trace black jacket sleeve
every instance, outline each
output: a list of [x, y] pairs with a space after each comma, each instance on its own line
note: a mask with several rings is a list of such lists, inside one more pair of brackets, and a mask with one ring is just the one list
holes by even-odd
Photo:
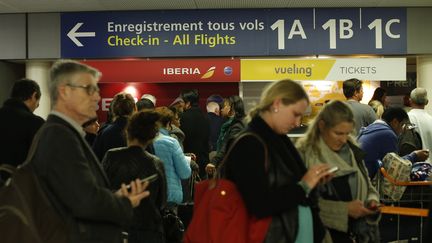
[[284, 211], [297, 207], [300, 203], [306, 199], [305, 191], [296, 183], [297, 182], [281, 186], [269, 186], [268, 172], [265, 167], [265, 158], [264, 145], [256, 138], [252, 136], [247, 136], [242, 138], [236, 143], [228, 157], [226, 168], [226, 176], [235, 183], [245, 202], [245, 204], [250, 213], [258, 217], [265, 217], [278, 214]]

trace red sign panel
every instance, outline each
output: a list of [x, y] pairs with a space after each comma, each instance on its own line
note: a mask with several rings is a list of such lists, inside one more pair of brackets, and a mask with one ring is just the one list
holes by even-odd
[[143, 82], [148, 83], [197, 82], [201, 83], [214, 82], [240, 82], [240, 59], [182, 59], [160, 60], [128, 60], [112, 60], [84, 61], [82, 62], [98, 69], [102, 74], [101, 83], [106, 83]]

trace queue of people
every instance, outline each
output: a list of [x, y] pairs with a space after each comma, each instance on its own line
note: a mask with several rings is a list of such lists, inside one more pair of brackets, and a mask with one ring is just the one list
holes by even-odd
[[[287, 135], [292, 129], [298, 127], [310, 103], [307, 93], [296, 81], [283, 80], [270, 84], [262, 93], [259, 103], [247, 115], [241, 98], [235, 95], [225, 99], [216, 94], [207, 99], [207, 115], [198, 108], [199, 93], [195, 90], [184, 90], [169, 107], [157, 107], [155, 96], [146, 93], [136, 104], [131, 94], [118, 93], [111, 103], [112, 120], [100, 129], [96, 116], [97, 104], [100, 99], [98, 84], [100, 76], [99, 71], [81, 63], [69, 60], [59, 60], [51, 68], [49, 86], [52, 110], [46, 122], [31, 113], [37, 108], [41, 95], [39, 87], [33, 80], [22, 80], [16, 83], [11, 97], [0, 110], [0, 116], [7, 112], [14, 115], [18, 122], [29, 121], [27, 140], [14, 141], [21, 153], [13, 158], [12, 148], [7, 158], [16, 165], [22, 162], [34, 136], [39, 128], [39, 142], [30, 166], [47, 189], [47, 197], [65, 220], [69, 242], [120, 242], [126, 238], [131, 242], [167, 242], [163, 210], [168, 209], [176, 213], [186, 197], [181, 181], [190, 178], [194, 170], [203, 178], [222, 177], [233, 182], [241, 195], [248, 213], [257, 218], [272, 217], [264, 242], [379, 242], [380, 196], [372, 182], [377, 172], [376, 162], [390, 152], [399, 152], [398, 138], [409, 124], [415, 123], [423, 147], [410, 151], [405, 157], [413, 162], [427, 160], [429, 156], [429, 132], [428, 121], [432, 119], [423, 109], [428, 102], [426, 89], [418, 88], [411, 92], [413, 109], [408, 113], [401, 108], [388, 107], [385, 90], [377, 90], [369, 105], [379, 104], [379, 110], [360, 103], [363, 97], [362, 81], [355, 79], [344, 81], [343, 90], [348, 101], [331, 101], [325, 104], [304, 135], [295, 144]], [[232, 146], [231, 142], [241, 134], [254, 133], [243, 137]], [[140, 180], [153, 175], [157, 179], [152, 183]], [[376, 140], [387, 141], [386, 146], [377, 146]], [[15, 122], [0, 118], [2, 122]]]

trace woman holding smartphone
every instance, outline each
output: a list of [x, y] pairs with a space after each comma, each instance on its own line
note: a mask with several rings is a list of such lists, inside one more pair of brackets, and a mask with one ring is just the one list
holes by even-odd
[[370, 181], [363, 159], [364, 153], [356, 144], [354, 138], [350, 135], [354, 128], [354, 119], [353, 114], [349, 106], [343, 102], [335, 100], [325, 105], [312, 124], [303, 138], [297, 142], [298, 149], [308, 168], [318, 164], [326, 163], [334, 167], [338, 167], [334, 178], [327, 184], [320, 186], [320, 193], [319, 206], [321, 219], [329, 231], [331, 239], [327, 236], [325, 242], [379, 242], [378, 225], [379, 212], [377, 210], [379, 195]]
[[299, 84], [291, 80], [282, 80], [269, 85], [263, 92], [259, 103], [250, 113], [251, 120], [245, 130], [253, 133], [257, 136], [247, 134], [237, 141], [221, 166], [223, 176], [235, 184], [243, 199], [249, 214], [258, 218], [271, 217], [271, 222], [265, 236], [264, 242], [282, 242], [286, 243], [315, 242], [321, 242], [324, 234], [324, 230], [318, 215], [314, 188], [322, 181], [326, 180], [330, 174], [327, 170], [329, 166], [325, 164], [315, 165], [307, 170], [295, 147], [287, 136], [288, 132], [293, 128], [300, 125], [301, 119], [309, 103], [308, 95]]
[[166, 180], [164, 168], [162, 161], [155, 156], [145, 151], [145, 149], [153, 140], [156, 136], [159, 128], [157, 124], [160, 118], [159, 114], [153, 111], [146, 111], [134, 114], [128, 122], [126, 129], [128, 147], [124, 147], [111, 149], [106, 153], [102, 163], [108, 177], [111, 183], [111, 189], [118, 189], [122, 183], [128, 182], [135, 178], [147, 178], [150, 183], [148, 189], [150, 192], [150, 196], [142, 201], [140, 205], [134, 209], [134, 213], [133, 222], [127, 230], [129, 243], [137, 243], [148, 242], [161, 243], [165, 242], [165, 238], [160, 210], [166, 205]]

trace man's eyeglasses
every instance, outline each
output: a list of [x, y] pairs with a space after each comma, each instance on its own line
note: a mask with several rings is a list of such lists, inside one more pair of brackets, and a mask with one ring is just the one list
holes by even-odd
[[85, 90], [88, 95], [92, 95], [96, 92], [99, 93], [100, 89], [99, 90], [98, 86], [89, 84], [87, 85], [81, 85], [69, 83], [65, 84], [70, 87], [79, 88], [81, 88]]

